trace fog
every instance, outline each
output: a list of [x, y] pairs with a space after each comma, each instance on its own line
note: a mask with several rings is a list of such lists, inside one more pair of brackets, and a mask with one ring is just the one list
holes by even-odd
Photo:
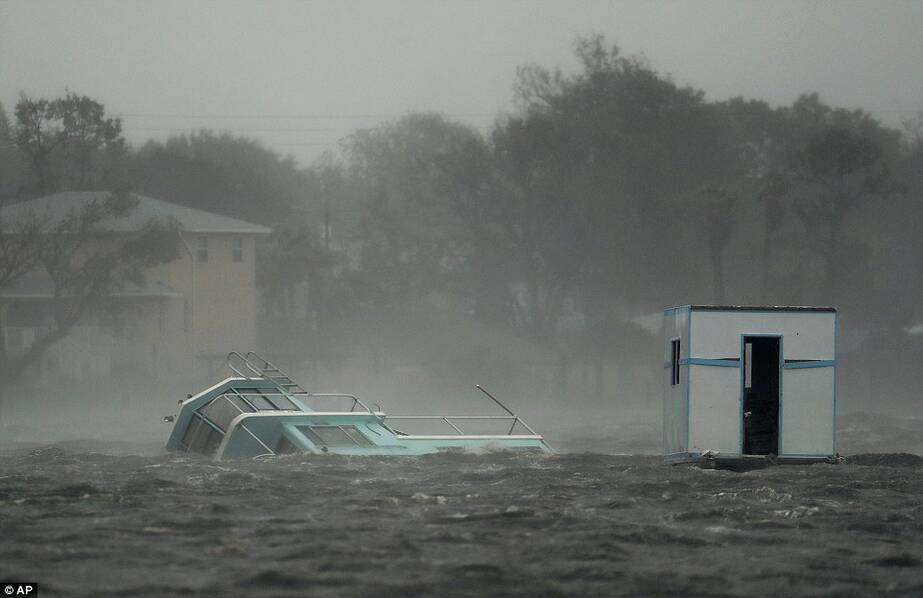
[[838, 393], [842, 451], [918, 450], [923, 314], [919, 307], [923, 176], [923, 41], [920, 3], [548, 2], [227, 3], [7, 2], [0, 5], [0, 193], [4, 210], [60, 192], [133, 193], [270, 229], [214, 235], [167, 209], [150, 210], [163, 220], [144, 243], [58, 247], [48, 235], [93, 236], [148, 205], [110, 206], [86, 220], [43, 221], [27, 229], [22, 212], [0, 214], [7, 239], [0, 254], [6, 384], [0, 411], [5, 441], [27, 443], [82, 439], [162, 444], [177, 401], [223, 378], [221, 353], [257, 349], [310, 390], [356, 393], [393, 413], [499, 413], [473, 386], [481, 383], [562, 450], [657, 453], [661, 428], [663, 308], [696, 303], [836, 306], [840, 312]]
[[0, 101], [10, 110], [21, 92], [37, 97], [55, 97], [70, 89], [104, 101], [109, 112], [123, 117], [125, 137], [134, 144], [196, 128], [229, 130], [258, 139], [282, 154], [292, 154], [305, 166], [355, 130], [414, 111], [437, 111], [487, 132], [498, 113], [515, 109], [510, 86], [518, 66], [531, 63], [573, 71], [578, 65], [572, 51], [575, 37], [601, 33], [631, 54], [643, 53], [659, 71], [705, 91], [709, 98], [720, 100], [740, 95], [785, 106], [804, 92], [817, 92], [832, 105], [865, 110], [894, 126], [922, 109], [923, 84], [918, 76], [923, 55], [919, 31], [923, 10], [917, 2], [642, 2], [454, 2], [434, 4], [426, 1], [224, 3], [220, 9], [211, 4], [161, 1], [140, 6], [116, 2], [5, 2], [0, 5]]

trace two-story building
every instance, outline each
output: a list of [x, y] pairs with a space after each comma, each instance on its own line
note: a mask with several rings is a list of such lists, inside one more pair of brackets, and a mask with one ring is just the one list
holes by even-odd
[[[75, 327], [70, 334], [47, 353], [43, 367], [77, 375], [107, 375], [133, 369], [170, 372], [174, 378], [201, 377], [228, 350], [253, 348], [256, 340], [256, 319], [255, 256], [258, 237], [272, 232], [267, 227], [137, 194], [138, 204], [130, 214], [101, 223], [98, 228], [105, 234], [128, 234], [137, 230], [152, 218], [171, 219], [180, 224], [178, 259], [147, 270], [143, 287], [129, 284], [105, 300], [105, 304]], [[0, 341], [10, 353], [24, 351], [48, 326], [53, 288], [48, 278], [36, 271], [21, 278], [8, 288], [0, 289]], [[32, 214], [53, 221], [92, 202], [105, 199], [104, 192], [63, 192], [0, 208], [0, 222], [10, 223]]]

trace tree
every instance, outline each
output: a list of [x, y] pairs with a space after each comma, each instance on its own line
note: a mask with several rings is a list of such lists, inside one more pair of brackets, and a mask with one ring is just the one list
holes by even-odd
[[[43, 224], [34, 213], [10, 223], [0, 221], [0, 288], [5, 288], [14, 283], [38, 264], [43, 246]], [[2, 343], [0, 343], [0, 350], [2, 350]]]
[[80, 321], [100, 307], [105, 299], [129, 283], [143, 286], [145, 270], [155, 265], [172, 261], [178, 258], [178, 232], [176, 223], [151, 219], [138, 230], [129, 234], [106, 234], [105, 221], [125, 217], [135, 209], [138, 199], [125, 193], [112, 193], [102, 200], [91, 201], [57, 219], [42, 217], [27, 211], [17, 222], [9, 223], [0, 238], [0, 286], [9, 286], [33, 268], [47, 277], [53, 290], [50, 302], [48, 327], [21, 355], [0, 354], [0, 370], [7, 381], [14, 381], [23, 375], [27, 367], [37, 362], [56, 343], [65, 338]]
[[782, 228], [785, 212], [782, 200], [789, 191], [789, 182], [785, 177], [775, 172], [770, 172], [761, 178], [759, 191], [757, 191], [758, 201], [762, 204], [764, 213], [764, 223], [762, 252], [762, 264], [760, 282], [760, 297], [764, 303], [770, 303], [770, 291], [772, 243], [773, 238]]
[[118, 174], [113, 172], [114, 164], [123, 158], [125, 148], [120, 119], [106, 117], [104, 105], [88, 97], [69, 92], [65, 97], [52, 100], [40, 99], [34, 101], [23, 94], [15, 107], [16, 125], [14, 131], [15, 144], [27, 158], [37, 179], [37, 193], [42, 194], [64, 189], [71, 190], [87, 190], [110, 187], [118, 180]]
[[716, 302], [720, 304], [725, 302], [726, 295], [725, 290], [723, 255], [731, 239], [735, 223], [734, 209], [738, 199], [724, 187], [709, 186], [705, 188], [702, 193], [705, 201], [705, 230], [708, 241], [712, 266], [713, 284], [713, 295]]
[[394, 123], [355, 134], [349, 144], [347, 172], [361, 201], [361, 247], [359, 253], [359, 280], [367, 305], [379, 307], [409, 305], [429, 293], [452, 291], [452, 282], [460, 280], [469, 264], [472, 231], [464, 226], [450, 200], [456, 180], [449, 174], [469, 163], [465, 155], [472, 147], [483, 149], [483, 142], [476, 132], [435, 114], [410, 114]]
[[505, 255], [513, 278], [523, 291], [515, 303], [518, 325], [535, 340], [548, 341], [555, 335], [564, 303], [570, 297], [588, 262], [589, 254], [589, 225], [583, 180], [574, 171], [581, 166], [578, 157], [568, 151], [568, 130], [554, 119], [540, 113], [534, 113], [521, 118], [513, 118], [495, 129], [492, 136], [492, 160], [494, 168], [488, 193], [480, 195], [482, 216], [489, 224], [480, 226], [479, 238], [490, 245], [496, 255]]
[[683, 219], [687, 204], [697, 199], [695, 191], [707, 184], [725, 184], [738, 163], [737, 152], [728, 141], [727, 120], [718, 109], [705, 103], [702, 91], [679, 86], [650, 67], [644, 59], [624, 56], [616, 46], [607, 46], [603, 37], [579, 39], [576, 52], [582, 68], [570, 77], [535, 66], [520, 69], [516, 88], [520, 103], [529, 119], [539, 115], [554, 122], [561, 132], [555, 156], [569, 167], [560, 171], [569, 178], [575, 199], [587, 223], [589, 260], [579, 284], [592, 327], [615, 308], [646, 308], [651, 301], [662, 301], [679, 288], [691, 292], [700, 285], [688, 246], [701, 242], [689, 233]]
[[[295, 306], [302, 301], [307, 311], [306, 316], [311, 329], [317, 323], [323, 323], [326, 307], [323, 285], [327, 274], [331, 273], [335, 260], [334, 255], [326, 249], [308, 227], [288, 225], [275, 228], [269, 241], [264, 244], [258, 256], [257, 283], [264, 293], [267, 316], [280, 319], [289, 329], [297, 321]], [[305, 296], [300, 302], [295, 296], [296, 287], [301, 284], [306, 285]]]
[[12, 137], [13, 133], [5, 109], [0, 102], [0, 201], [15, 197], [20, 193], [25, 183], [25, 169], [19, 152]]
[[[843, 268], [850, 262], [858, 264], [858, 253], [847, 257], [847, 252], [858, 252], [863, 241], [843, 243], [840, 237], [846, 218], [876, 197], [888, 192], [895, 179], [887, 174], [890, 165], [899, 160], [900, 149], [895, 132], [883, 126], [865, 112], [832, 107], [822, 102], [817, 94], [803, 94], [790, 106], [771, 108], [764, 102], [737, 98], [717, 104], [729, 123], [731, 144], [738, 156], [727, 175], [741, 194], [753, 197], [763, 208], [761, 296], [764, 301], [810, 302], [820, 300], [841, 302], [836, 281], [844, 278]], [[777, 241], [786, 220], [789, 224], [788, 255], [793, 270], [786, 280], [771, 280], [772, 269], [781, 263], [779, 251], [771, 251], [772, 243]], [[811, 277], [811, 264], [816, 256], [822, 258], [826, 269]], [[809, 234], [796, 234], [799, 220]], [[812, 286], [821, 296], [807, 292]], [[742, 220], [741, 225], [751, 227], [751, 223]]]
[[828, 127], [810, 139], [801, 156], [809, 193], [796, 204], [796, 209], [811, 231], [819, 232], [826, 227], [826, 241], [823, 252], [827, 265], [826, 291], [837, 301], [841, 277], [840, 270], [843, 262], [840, 229], [846, 215], [872, 195], [889, 193], [891, 183], [886, 163], [878, 146], [869, 139], [844, 128]]
[[8, 117], [2, 103], [0, 103], [0, 141], [2, 141], [4, 149], [12, 143], [10, 132], [10, 125]]
[[447, 293], [485, 319], [519, 330], [524, 334], [546, 342], [553, 335], [563, 303], [582, 269], [583, 216], [577, 213], [575, 180], [562, 171], [571, 163], [560, 153], [565, 131], [560, 123], [539, 114], [510, 119], [496, 127], [489, 142], [467, 127], [432, 114], [411, 114], [392, 124], [356, 134], [350, 144], [348, 172], [363, 199], [360, 258], [356, 282], [366, 306], [379, 308], [410, 305], [431, 292]]
[[171, 137], [164, 142], [149, 141], [130, 157], [128, 168], [132, 187], [139, 192], [180, 204], [271, 226], [282, 222], [305, 221], [305, 210], [318, 191], [317, 183], [309, 174], [299, 170], [291, 157], [283, 157], [251, 139], [203, 130], [191, 134]]

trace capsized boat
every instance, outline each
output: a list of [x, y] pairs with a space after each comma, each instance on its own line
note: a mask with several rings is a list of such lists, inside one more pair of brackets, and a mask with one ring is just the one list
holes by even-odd
[[[388, 415], [376, 404], [374, 409], [353, 394], [309, 392], [270, 362], [253, 352], [246, 353], [230, 352], [226, 364], [234, 375], [205, 390], [180, 402], [181, 408], [177, 415], [163, 418], [175, 425], [165, 447], [170, 450], [204, 454], [220, 459], [237, 459], [293, 453], [363, 455], [416, 455], [441, 452], [503, 450], [552, 452], [543, 437], [483, 388], [476, 387], [506, 411], [507, 415], [461, 416], [426, 415]], [[475, 421], [509, 424], [506, 434], [467, 434], [462, 427]], [[439, 424], [445, 427], [445, 434], [413, 434], [408, 428], [420, 423]], [[319, 404], [340, 401], [341, 410], [320, 410]]]

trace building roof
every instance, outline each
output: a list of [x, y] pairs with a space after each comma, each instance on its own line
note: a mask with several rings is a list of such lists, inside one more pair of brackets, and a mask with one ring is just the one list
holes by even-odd
[[669, 308], [665, 312], [681, 309], [689, 309], [693, 311], [753, 311], [757, 312], [764, 311], [799, 312], [837, 312], [836, 308], [827, 306], [791, 306], [769, 305], [716, 305], [694, 304]]
[[[54, 286], [51, 280], [45, 274], [33, 273], [17, 280], [7, 288], [0, 288], [0, 299], [49, 299], [54, 297]], [[162, 282], [148, 281], [141, 287], [127, 280], [122, 288], [106, 295], [110, 297], [178, 297], [182, 294]]]
[[[151, 218], [172, 219], [176, 220], [186, 232], [205, 233], [267, 234], [271, 232], [271, 228], [229, 217], [204, 211], [133, 193], [131, 195], [139, 200], [137, 207], [124, 217], [113, 218], [99, 224], [102, 230], [114, 232], [128, 232], [137, 230]], [[79, 209], [93, 201], [104, 201], [110, 193], [100, 192], [61, 192], [14, 204], [0, 208], [0, 221], [15, 222], [33, 213], [50, 219], [52, 223], [60, 221], [72, 210]]]

